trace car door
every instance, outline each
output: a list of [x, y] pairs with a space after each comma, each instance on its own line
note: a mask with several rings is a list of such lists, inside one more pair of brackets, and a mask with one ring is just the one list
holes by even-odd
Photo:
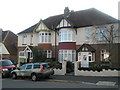
[[26, 67], [25, 72], [25, 76], [31, 76], [31, 74], [33, 66], [32, 64], [28, 64]]
[[25, 74], [25, 70], [27, 65], [21, 65], [23, 66], [19, 67], [19, 71], [17, 72], [16, 72], [18, 76], [24, 76]]

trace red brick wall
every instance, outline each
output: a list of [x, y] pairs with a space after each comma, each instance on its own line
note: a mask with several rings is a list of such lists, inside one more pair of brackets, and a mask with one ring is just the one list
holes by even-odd
[[[101, 60], [100, 59], [100, 52], [103, 48], [104, 49], [108, 51], [109, 49], [109, 45], [105, 44], [90, 44], [92, 48], [93, 47], [96, 51], [95, 52], [95, 59], [96, 63], [100, 64]], [[112, 50], [112, 59], [111, 63], [112, 61], [112, 66], [115, 66], [113, 67], [118, 66], [119, 66], [120, 61], [119, 63], [120, 54], [119, 51], [120, 51], [120, 47], [119, 49], [118, 47], [120, 44], [114, 44]], [[81, 45], [77, 45], [76, 48], [76, 50], [80, 48]]]
[[37, 45], [45, 50], [52, 50], [52, 45], [50, 44], [39, 44]]
[[26, 47], [27, 46], [23, 47], [18, 47], [18, 53], [20, 51], [24, 51]]
[[65, 49], [76, 50], [76, 43], [59, 43], [59, 49]]
[[2, 54], [2, 58], [10, 58], [10, 55], [8, 54]]

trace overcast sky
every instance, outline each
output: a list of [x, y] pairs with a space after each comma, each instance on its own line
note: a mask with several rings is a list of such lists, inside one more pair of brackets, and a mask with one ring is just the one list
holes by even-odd
[[62, 14], [64, 13], [64, 9], [65, 7], [69, 7], [70, 10], [79, 11], [77, 10], [82, 10], [86, 9], [93, 8], [93, 7], [115, 18], [118, 18], [118, 3], [120, 0], [0, 0], [0, 29], [1, 27], [4, 31], [6, 30], [10, 30], [15, 33], [17, 34], [19, 32], [26, 29], [27, 28], [37, 23], [40, 19], [44, 19], [50, 16], [59, 15], [57, 14]]

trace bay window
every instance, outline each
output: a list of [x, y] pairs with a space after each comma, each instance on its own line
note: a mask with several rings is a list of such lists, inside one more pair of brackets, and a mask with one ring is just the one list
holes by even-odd
[[76, 60], [76, 51], [74, 50], [59, 50], [59, 62], [63, 62], [64, 60], [68, 61], [73, 62]]
[[59, 32], [59, 41], [62, 42], [75, 42], [75, 31], [73, 30], [63, 30]]
[[39, 43], [50, 43], [51, 41], [51, 33], [49, 32], [40, 32], [39, 35]]

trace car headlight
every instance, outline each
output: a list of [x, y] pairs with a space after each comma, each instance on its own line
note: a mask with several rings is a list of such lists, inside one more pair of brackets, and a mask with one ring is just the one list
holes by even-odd
[[8, 69], [1, 69], [4, 71], [8, 71]]

